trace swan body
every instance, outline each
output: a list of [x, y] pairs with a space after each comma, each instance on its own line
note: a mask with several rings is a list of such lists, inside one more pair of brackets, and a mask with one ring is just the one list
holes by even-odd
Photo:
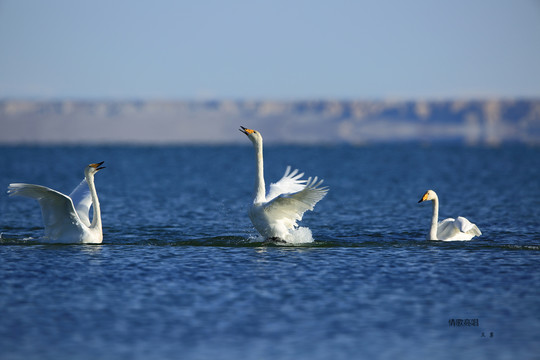
[[287, 242], [291, 240], [292, 235], [291, 231], [297, 228], [297, 221], [301, 220], [305, 211], [314, 209], [315, 204], [327, 194], [329, 188], [319, 186], [324, 182], [316, 177], [305, 179], [301, 179], [304, 174], [296, 170], [290, 171], [292, 167], [288, 166], [282, 178], [277, 182], [270, 185], [268, 192], [265, 196], [264, 168], [263, 163], [263, 142], [261, 134], [257, 131], [241, 127], [240, 131], [247, 135], [254, 145], [256, 156], [256, 185], [254, 201], [249, 211], [249, 216], [255, 228], [265, 239], [280, 242]]
[[432, 221], [429, 233], [427, 237], [428, 240], [455, 241], [465, 241], [470, 240], [474, 237], [482, 234], [478, 227], [467, 219], [463, 217], [457, 217], [456, 219], [448, 218], [438, 222], [439, 202], [437, 194], [432, 190], [428, 190], [418, 202], [429, 201], [429, 200], [433, 201], [433, 210]]
[[[94, 183], [94, 175], [103, 168], [101, 162], [88, 165], [85, 169], [85, 178], [74, 190], [69, 196], [44, 186], [31, 184], [13, 183], [8, 186], [8, 194], [12, 196], [21, 196], [35, 199], [39, 202], [45, 227], [45, 239], [50, 242], [61, 243], [101, 243], [103, 239], [100, 206]], [[89, 214], [90, 206], [93, 206], [93, 219], [90, 223]]]

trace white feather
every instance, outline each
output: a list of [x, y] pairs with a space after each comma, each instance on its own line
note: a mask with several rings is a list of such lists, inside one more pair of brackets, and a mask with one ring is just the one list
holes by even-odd
[[287, 166], [286, 170], [283, 176], [280, 180], [275, 183], [270, 184], [269, 190], [265, 200], [268, 202], [281, 195], [285, 194], [294, 193], [302, 190], [306, 185], [306, 180], [301, 180], [304, 173], [298, 174], [299, 170], [297, 169], [291, 172], [291, 166]]
[[86, 226], [90, 226], [89, 212], [92, 202], [89, 186], [86, 180], [87, 179], [83, 179], [79, 185], [73, 190], [69, 196], [71, 198], [76, 211], [80, 219]]

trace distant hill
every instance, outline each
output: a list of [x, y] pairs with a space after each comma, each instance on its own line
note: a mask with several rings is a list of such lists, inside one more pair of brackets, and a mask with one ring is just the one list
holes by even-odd
[[172, 143], [246, 143], [238, 131], [240, 125], [257, 129], [262, 132], [266, 142], [301, 143], [348, 143], [355, 144], [402, 141], [430, 142], [443, 141], [455, 141], [470, 144], [496, 144], [505, 142], [540, 143], [540, 99], [530, 100], [387, 101], [224, 101], [32, 101], [10, 100], [0, 101], [0, 144], [36, 143], [42, 144], [59, 143], [113, 143], [159, 144]]

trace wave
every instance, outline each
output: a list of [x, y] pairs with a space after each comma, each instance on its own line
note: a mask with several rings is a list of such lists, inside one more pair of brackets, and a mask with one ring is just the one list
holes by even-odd
[[396, 248], [405, 249], [410, 248], [448, 250], [462, 250], [473, 251], [494, 250], [517, 251], [540, 251], [540, 244], [536, 243], [524, 244], [501, 242], [496, 242], [489, 240], [461, 242], [428, 241], [407, 236], [397, 237], [388, 237], [383, 234], [369, 234], [350, 239], [330, 238], [323, 239], [311, 238], [312, 241], [301, 241], [307, 239], [300, 236], [311, 236], [311, 232], [298, 233], [299, 241], [291, 243], [285, 243], [266, 240], [259, 236], [250, 235], [246, 236], [230, 235], [203, 237], [196, 237], [180, 238], [171, 234], [159, 237], [147, 236], [129, 236], [105, 237], [103, 244], [63, 244], [47, 242], [44, 238], [13, 235], [0, 233], [0, 246], [7, 246], [20, 245], [24, 246], [41, 245], [70, 246], [156, 246], [217, 247], [235, 247], [244, 248], [271, 247], [326, 248]]

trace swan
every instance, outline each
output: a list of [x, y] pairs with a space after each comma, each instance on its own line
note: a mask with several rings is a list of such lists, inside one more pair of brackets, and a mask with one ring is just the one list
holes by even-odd
[[436, 192], [432, 190], [428, 190], [417, 203], [419, 203], [430, 200], [433, 201], [433, 210], [432, 221], [430, 231], [427, 237], [428, 240], [455, 241], [463, 241], [470, 240], [474, 237], [482, 234], [478, 227], [467, 219], [463, 217], [457, 217], [457, 219], [449, 218], [438, 222], [439, 200]]
[[[45, 239], [51, 242], [60, 243], [101, 243], [103, 239], [100, 206], [94, 182], [94, 175], [100, 170], [106, 168], [101, 166], [103, 162], [88, 165], [84, 171], [85, 177], [69, 196], [44, 186], [20, 183], [9, 184], [8, 191], [9, 196], [21, 196], [35, 199], [39, 202], [45, 227]], [[93, 218], [91, 223], [89, 217], [89, 209], [93, 204]]]
[[249, 216], [256, 230], [267, 240], [278, 242], [289, 242], [293, 241], [292, 231], [297, 228], [297, 221], [301, 220], [304, 213], [308, 210], [313, 210], [316, 203], [322, 199], [328, 192], [328, 187], [321, 187], [323, 180], [319, 181], [317, 177], [302, 180], [303, 173], [298, 174], [298, 170], [291, 171], [291, 166], [287, 167], [283, 177], [277, 182], [271, 184], [267, 195], [265, 195], [265, 188], [263, 158], [263, 140], [261, 135], [258, 131], [241, 127], [240, 131], [247, 135], [254, 145], [256, 156], [256, 172], [255, 195], [253, 203], [249, 211]]

